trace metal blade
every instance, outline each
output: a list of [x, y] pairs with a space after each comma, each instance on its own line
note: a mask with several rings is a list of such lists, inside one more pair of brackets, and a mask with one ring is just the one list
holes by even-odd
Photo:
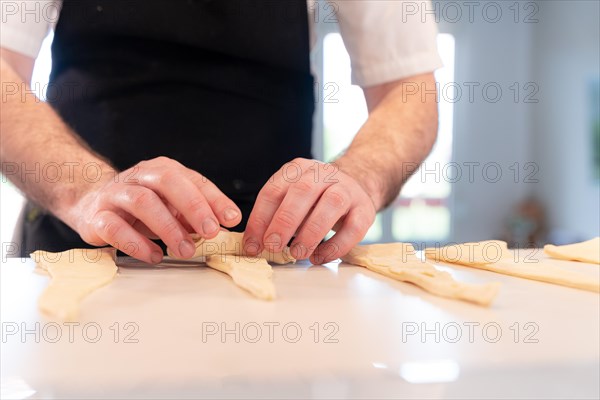
[[135, 268], [178, 268], [197, 267], [205, 263], [205, 257], [200, 257], [184, 260], [178, 259], [174, 259], [168, 256], [164, 257], [162, 262], [158, 264], [150, 264], [128, 256], [121, 256], [116, 258], [116, 264], [118, 267]]

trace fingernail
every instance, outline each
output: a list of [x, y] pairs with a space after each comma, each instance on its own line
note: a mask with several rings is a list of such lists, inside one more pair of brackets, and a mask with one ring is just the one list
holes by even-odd
[[163, 258], [163, 254], [162, 252], [154, 251], [151, 254], [151, 259], [152, 263], [157, 264], [161, 262]]
[[214, 232], [219, 229], [219, 225], [211, 218], [207, 218], [203, 223], [202, 226], [204, 233], [209, 234], [213, 233]]
[[311, 256], [312, 262], [315, 265], [319, 265], [323, 263], [323, 257], [314, 254]]
[[281, 238], [279, 234], [275, 233], [269, 235], [265, 241], [265, 244], [269, 245], [274, 249], [279, 248], [279, 247], [281, 243]]
[[255, 255], [258, 253], [259, 249], [260, 248], [256, 239], [252, 237], [247, 238], [244, 243], [244, 248], [243, 250], [245, 254], [251, 255]]
[[324, 256], [321, 253], [321, 248], [319, 247], [317, 247], [314, 251], [310, 257], [311, 263], [318, 265], [323, 263]]
[[191, 258], [195, 253], [195, 247], [193, 243], [188, 240], [184, 240], [180, 242], [179, 247], [179, 251], [180, 255], [186, 258]]
[[238, 216], [239, 215], [237, 211], [231, 208], [227, 208], [224, 212], [224, 218], [226, 221], [230, 221], [236, 219]]

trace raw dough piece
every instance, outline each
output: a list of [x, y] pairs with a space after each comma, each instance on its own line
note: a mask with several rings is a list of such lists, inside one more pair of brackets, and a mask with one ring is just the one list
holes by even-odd
[[[453, 252], [457, 245], [445, 247], [425, 249], [425, 254], [427, 258], [437, 262], [441, 261], [458, 264], [503, 274], [565, 286], [597, 292], [600, 292], [600, 283], [598, 279], [587, 275], [557, 267], [556, 266], [533, 259], [514, 260], [510, 251], [503, 252], [501, 257], [492, 256], [488, 257], [483, 257], [481, 253], [476, 254], [475, 258], [478, 262], [473, 262], [473, 259], [455, 258], [447, 256]], [[471, 246], [475, 243], [470, 243], [457, 246], [465, 246], [476, 249], [483, 249], [485, 243], [496, 242], [500, 244], [505, 243], [497, 241], [488, 241], [486, 242], [481, 242], [476, 246]], [[488, 263], [479, 262], [488, 258]]]
[[114, 277], [118, 269], [115, 263], [116, 249], [108, 248], [84, 249], [72, 249], [64, 252], [54, 253], [43, 251], [36, 251], [30, 255], [37, 265], [48, 272], [52, 278], [48, 286], [39, 298], [38, 304], [41, 311], [52, 317], [67, 321], [72, 321], [76, 319], [79, 311], [79, 306], [83, 298], [98, 288], [110, 282]]
[[544, 252], [551, 257], [559, 259], [578, 261], [588, 263], [600, 264], [600, 237], [595, 238], [584, 242], [569, 245], [557, 246], [549, 244], [544, 246]]
[[236, 285], [248, 291], [256, 297], [265, 300], [273, 300], [275, 297], [275, 288], [272, 279], [272, 268], [264, 258], [259, 258], [235, 255], [222, 255], [214, 255], [208, 257], [206, 263], [210, 267], [225, 273], [231, 277]]
[[444, 247], [426, 248], [424, 252], [427, 258], [436, 262], [445, 262], [470, 266], [483, 265], [496, 262], [504, 258], [512, 257], [506, 242], [495, 240], [487, 240], [489, 241], [473, 242], [449, 245]]
[[[200, 257], [205, 257], [220, 254], [243, 255], [243, 232], [238, 232], [220, 231], [214, 238], [210, 239], [201, 238], [197, 235], [193, 235], [196, 247], [196, 251], [193, 258]], [[262, 251], [258, 258], [263, 258], [270, 262], [280, 264], [295, 263], [296, 259], [291, 256], [289, 247], [285, 247], [282, 252], [273, 252], [266, 249]], [[168, 255], [174, 258], [178, 258], [171, 252], [168, 248]]]
[[476, 284], [463, 283], [455, 281], [449, 273], [437, 269], [432, 265], [418, 258], [412, 245], [405, 243], [390, 243], [388, 244], [379, 244], [356, 246], [341, 260], [345, 262], [365, 267], [372, 271], [396, 280], [412, 283], [435, 295], [467, 301], [486, 306], [490, 304], [496, 296], [500, 288], [500, 283]]

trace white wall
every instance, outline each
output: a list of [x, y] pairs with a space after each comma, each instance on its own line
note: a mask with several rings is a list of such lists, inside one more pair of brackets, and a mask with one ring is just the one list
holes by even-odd
[[[453, 187], [453, 232], [450, 241], [467, 241], [497, 238], [502, 232], [504, 222], [515, 203], [525, 198], [533, 192], [533, 184], [524, 182], [522, 173], [515, 182], [515, 173], [509, 168], [517, 162], [522, 172], [525, 164], [532, 160], [531, 125], [531, 111], [535, 105], [523, 103], [523, 85], [533, 80], [531, 64], [533, 24], [520, 22], [514, 23], [514, 16], [508, 8], [511, 3], [501, 1], [502, 16], [496, 23], [491, 8], [484, 18], [483, 10], [486, 2], [476, 2], [480, 5], [474, 9], [473, 18], [469, 16], [467, 7], [462, 9], [463, 15], [457, 22], [451, 22], [454, 16], [440, 10], [439, 31], [454, 34], [456, 41], [456, 61], [455, 70], [456, 82], [463, 88], [464, 96], [455, 105], [454, 146], [454, 161], [462, 166], [463, 177]], [[494, 94], [490, 88], [489, 97], [484, 97], [482, 87], [489, 83], [500, 86], [503, 94], [497, 102], [491, 102]], [[488, 175], [483, 175], [483, 166], [487, 163], [498, 163], [503, 176], [495, 183], [495, 164], [489, 166]], [[465, 82], [474, 82], [480, 85], [476, 88], [471, 102]], [[480, 166], [474, 168], [473, 182], [468, 179], [468, 162], [479, 162]], [[510, 88], [516, 81], [521, 88], [518, 102], [514, 102], [514, 92]], [[438, 2], [437, 7], [443, 7], [444, 2]]]
[[[451, 239], [455, 241], [480, 240], [497, 236], [514, 203], [532, 194], [545, 205], [550, 230], [556, 240], [580, 240], [600, 235], [600, 185], [592, 177], [591, 127], [589, 98], [590, 82], [598, 78], [600, 69], [599, 54], [599, 1], [535, 1], [536, 8], [526, 7], [529, 2], [520, 2], [519, 24], [514, 22], [514, 10], [508, 8], [515, 2], [500, 2], [504, 16], [499, 22], [489, 23], [477, 9], [471, 22], [466, 14], [457, 23], [451, 23], [441, 11], [440, 31], [454, 34], [456, 38], [456, 79], [459, 84], [470, 81], [483, 83], [497, 81], [506, 92], [500, 101], [494, 104], [477, 97], [473, 103], [463, 98], [455, 107], [454, 158], [459, 164], [467, 161], [496, 162], [500, 164], [506, 177], [496, 183], [489, 183], [478, 174], [474, 183], [463, 180], [454, 185], [454, 232]], [[540, 183], [526, 183], [523, 176], [529, 171], [523, 169], [526, 162], [535, 162], [539, 170], [534, 177]], [[524, 103], [524, 96], [528, 93], [522, 86], [532, 81], [540, 90], [534, 97], [539, 103]], [[517, 104], [513, 98], [514, 92], [508, 87], [514, 82], [520, 82], [521, 91]], [[514, 180], [514, 172], [508, 167], [515, 162], [520, 162], [521, 172], [517, 184]], [[537, 22], [527, 23], [523, 21], [530, 12]], [[488, 2], [479, 2], [479, 11]]]
[[561, 230], [567, 236], [571, 236], [575, 239], [584, 239], [600, 235], [600, 183], [592, 177], [589, 92], [590, 81], [594, 78], [598, 80], [600, 51], [599, 1], [551, 1], [541, 2], [540, 21], [534, 33], [535, 46], [533, 50], [535, 76], [544, 92], [535, 114], [534, 137], [537, 144], [533, 149], [533, 153], [540, 166], [541, 184], [536, 192], [546, 203], [552, 228]]

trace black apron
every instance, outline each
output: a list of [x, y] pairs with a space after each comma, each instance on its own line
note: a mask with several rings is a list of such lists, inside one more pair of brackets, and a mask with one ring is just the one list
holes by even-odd
[[[201, 173], [213, 182], [241, 208], [244, 220], [235, 230], [243, 230], [259, 190], [276, 170], [295, 157], [311, 157], [311, 134], [314, 105], [313, 82], [309, 64], [308, 21], [305, 0], [240, 1], [206, 0], [64, 0], [52, 47], [53, 64], [47, 100], [61, 116], [91, 147], [121, 171], [141, 161], [161, 156], [170, 157]], [[54, 217], [33, 204], [27, 204], [24, 214], [22, 255], [37, 249], [60, 251], [75, 247], [88, 247], [78, 234]]]

